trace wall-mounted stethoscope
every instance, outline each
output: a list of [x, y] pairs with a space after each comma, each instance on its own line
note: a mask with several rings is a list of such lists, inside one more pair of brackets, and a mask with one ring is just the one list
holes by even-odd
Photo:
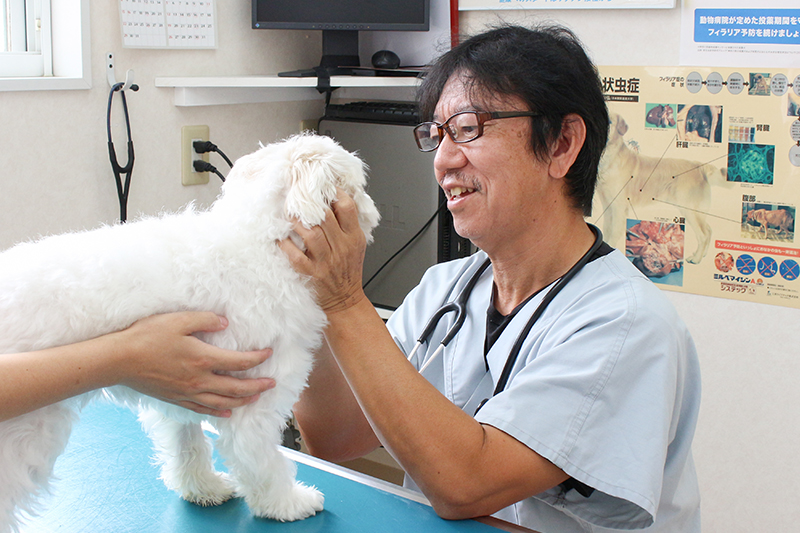
[[[139, 88], [133, 81], [134, 72], [129, 69], [126, 74], [126, 81], [117, 83], [115, 77], [113, 55], [109, 53], [106, 58], [107, 62], [106, 66], [108, 82], [111, 87], [108, 100], [107, 115], [107, 133], [109, 158], [115, 177], [120, 209], [120, 221], [124, 223], [127, 218], [127, 203], [134, 161], [134, 147], [132, 142], [130, 120], [125, 92], [128, 89], [138, 92]], [[124, 166], [119, 164], [112, 138], [111, 113], [114, 94], [118, 92], [121, 97], [127, 133], [127, 161]], [[123, 185], [122, 174], [125, 174], [125, 181]]]
[[[603, 236], [599, 228], [589, 224], [590, 229], [595, 233], [595, 241], [590, 248], [556, 283], [546, 294], [518, 336], [508, 355], [503, 371], [494, 389], [493, 396], [504, 390], [517, 360], [523, 344], [532, 328], [549, 304], [576, 274], [590, 261], [592, 257], [603, 244]], [[444, 349], [460, 330], [466, 318], [468, 300], [473, 290], [481, 277], [490, 264], [488, 257], [475, 272], [455, 299], [439, 308], [428, 321], [407, 359], [411, 361], [422, 344], [427, 342], [442, 317], [449, 312], [455, 312], [456, 316], [455, 320], [446, 333], [440, 344], [432, 355], [419, 370], [421, 374]], [[488, 399], [487, 397], [477, 408], [479, 410]]]

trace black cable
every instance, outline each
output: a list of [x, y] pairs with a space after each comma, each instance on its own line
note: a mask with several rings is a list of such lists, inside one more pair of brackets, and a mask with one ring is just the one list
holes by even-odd
[[233, 168], [233, 164], [229, 158], [213, 143], [209, 141], [194, 141], [193, 146], [194, 150], [199, 154], [210, 152], [216, 152], [225, 160], [229, 167]]
[[437, 217], [445, 208], [447, 203], [445, 199], [440, 205], [431, 217], [414, 236], [411, 237], [403, 246], [381, 265], [381, 267], [363, 284], [362, 289], [365, 289], [378, 275], [386, 266], [410, 245], [435, 221]]
[[225, 182], [225, 178], [218, 170], [218, 169], [211, 164], [205, 161], [201, 160], [193, 160], [193, 166], [196, 172], [212, 172], [216, 174], [220, 178], [222, 182]]

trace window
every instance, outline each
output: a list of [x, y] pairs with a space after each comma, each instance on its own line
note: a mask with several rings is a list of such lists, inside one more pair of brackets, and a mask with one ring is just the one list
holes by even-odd
[[52, 76], [52, 69], [50, 9], [49, 0], [0, 0], [0, 13], [2, 20], [0, 27], [2, 39], [2, 61], [0, 61], [0, 77], [31, 77]]
[[87, 89], [91, 87], [89, 47], [89, 0], [0, 0], [0, 91], [71, 89]]

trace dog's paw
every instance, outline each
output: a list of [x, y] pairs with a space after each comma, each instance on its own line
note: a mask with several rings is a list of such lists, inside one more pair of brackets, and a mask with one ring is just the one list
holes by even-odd
[[227, 474], [215, 471], [213, 476], [205, 476], [201, 479], [194, 479], [185, 486], [176, 489], [184, 500], [194, 504], [206, 507], [219, 505], [232, 498], [235, 494], [235, 488], [230, 478]]
[[324, 495], [314, 487], [295, 481], [294, 485], [288, 493], [281, 494], [279, 498], [268, 501], [253, 502], [246, 498], [248, 505], [255, 516], [282, 521], [293, 521], [305, 519], [323, 510], [324, 504]]

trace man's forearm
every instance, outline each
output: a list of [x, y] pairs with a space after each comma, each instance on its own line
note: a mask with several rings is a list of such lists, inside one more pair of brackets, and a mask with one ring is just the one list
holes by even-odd
[[294, 408], [294, 414], [306, 446], [313, 455], [332, 461], [339, 462], [359, 457], [376, 448], [380, 444], [363, 414], [327, 343], [323, 342], [322, 346], [315, 357], [314, 367], [308, 379], [308, 386], [302, 393], [299, 401]]

